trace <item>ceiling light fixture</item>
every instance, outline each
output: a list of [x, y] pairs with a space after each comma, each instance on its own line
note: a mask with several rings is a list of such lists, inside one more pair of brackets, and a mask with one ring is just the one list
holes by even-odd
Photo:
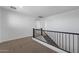
[[43, 18], [43, 16], [38, 16], [38, 18]]
[[16, 7], [14, 6], [9, 6], [11, 7], [9, 8], [16, 9]]

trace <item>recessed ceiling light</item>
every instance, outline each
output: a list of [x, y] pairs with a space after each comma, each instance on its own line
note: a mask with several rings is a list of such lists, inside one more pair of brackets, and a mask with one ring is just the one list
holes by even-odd
[[23, 8], [23, 6], [19, 6], [19, 8]]

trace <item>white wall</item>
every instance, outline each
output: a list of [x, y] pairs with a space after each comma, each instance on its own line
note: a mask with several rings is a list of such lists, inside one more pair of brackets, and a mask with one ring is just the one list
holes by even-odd
[[74, 10], [69, 12], [67, 12], [60, 14], [55, 15], [45, 18], [46, 26], [47, 29], [49, 30], [62, 31], [72, 32], [76, 32], [79, 33], [79, 25], [78, 27], [79, 23], [79, 8], [78, 10]]
[[45, 22], [43, 18], [40, 18], [36, 20], [36, 27], [34, 28], [40, 29], [41, 28], [45, 29]]
[[[0, 9], [0, 39], [1, 37], [0, 42], [1, 42], [14, 39], [25, 37], [30, 36], [32, 36], [32, 29], [34, 26], [35, 21], [34, 18], [29, 17], [26, 15], [13, 11], [8, 10], [1, 8]], [[1, 29], [2, 29], [2, 30], [1, 31]]]

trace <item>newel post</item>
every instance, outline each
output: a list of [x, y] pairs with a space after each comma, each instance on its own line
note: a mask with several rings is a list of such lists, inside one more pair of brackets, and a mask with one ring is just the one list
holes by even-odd
[[35, 29], [33, 27], [33, 38], [35, 38]]
[[41, 35], [43, 35], [43, 29], [41, 27]]

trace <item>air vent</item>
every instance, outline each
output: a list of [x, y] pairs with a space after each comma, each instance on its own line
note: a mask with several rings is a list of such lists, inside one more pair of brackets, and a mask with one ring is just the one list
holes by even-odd
[[16, 9], [16, 7], [14, 6], [9, 6], [11, 7], [9, 8]]

